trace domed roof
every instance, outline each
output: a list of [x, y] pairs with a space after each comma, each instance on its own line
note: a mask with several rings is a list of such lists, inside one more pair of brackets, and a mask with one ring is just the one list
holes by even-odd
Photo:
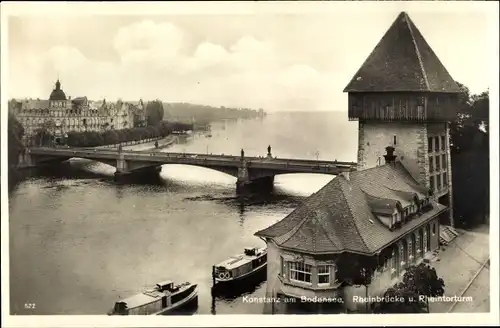
[[58, 79], [55, 85], [55, 89], [51, 92], [49, 99], [50, 100], [66, 100], [66, 96], [64, 92], [61, 88], [61, 84]]

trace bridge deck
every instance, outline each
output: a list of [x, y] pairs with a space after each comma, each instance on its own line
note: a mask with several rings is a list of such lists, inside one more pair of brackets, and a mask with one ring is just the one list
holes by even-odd
[[[141, 151], [123, 150], [121, 153], [125, 160], [163, 164], [181, 164], [205, 166], [239, 166], [241, 162], [241, 157], [232, 155], [216, 155], [189, 153], [180, 153], [149, 151]], [[356, 166], [356, 162], [325, 161], [300, 159], [280, 158], [254, 157], [246, 157], [244, 158], [248, 168], [255, 168], [286, 171], [316, 171], [321, 168], [326, 173], [333, 173], [329, 171], [348, 170], [353, 170]], [[120, 154], [117, 150], [88, 148], [40, 148], [30, 148], [31, 155], [41, 155], [59, 157], [78, 157], [91, 159], [114, 160], [118, 159]]]

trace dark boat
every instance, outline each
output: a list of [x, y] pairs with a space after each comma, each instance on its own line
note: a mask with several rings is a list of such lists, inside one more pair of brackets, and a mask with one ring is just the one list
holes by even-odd
[[214, 266], [213, 271], [215, 283], [226, 283], [239, 281], [254, 275], [266, 269], [267, 263], [267, 249], [264, 248], [249, 247], [245, 249], [243, 254], [239, 254], [228, 259]]
[[143, 292], [116, 302], [114, 308], [107, 315], [157, 315], [164, 314], [179, 308], [198, 297], [198, 285], [185, 282], [176, 286], [172, 281], [168, 280], [157, 284], [154, 288], [148, 289]]

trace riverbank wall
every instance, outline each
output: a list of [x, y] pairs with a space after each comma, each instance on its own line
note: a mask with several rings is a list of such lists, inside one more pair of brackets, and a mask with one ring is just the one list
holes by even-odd
[[[170, 135], [164, 138], [150, 138], [136, 141], [132, 141], [121, 143], [123, 149], [132, 150], [151, 150], [156, 148], [155, 143], [158, 142], [158, 149], [166, 148], [177, 142], [178, 138], [176, 137], [178, 136]], [[117, 149], [120, 144], [115, 144], [113, 145], [108, 145], [96, 147], [96, 148], [101, 149]]]

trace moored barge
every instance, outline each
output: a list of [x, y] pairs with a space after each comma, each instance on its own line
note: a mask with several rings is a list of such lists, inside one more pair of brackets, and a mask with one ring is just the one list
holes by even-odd
[[236, 255], [214, 266], [213, 271], [214, 282], [218, 284], [221, 283], [225, 283], [236, 282], [252, 276], [260, 272], [266, 268], [267, 264], [267, 249], [265, 248], [248, 247], [244, 249], [244, 253]]

